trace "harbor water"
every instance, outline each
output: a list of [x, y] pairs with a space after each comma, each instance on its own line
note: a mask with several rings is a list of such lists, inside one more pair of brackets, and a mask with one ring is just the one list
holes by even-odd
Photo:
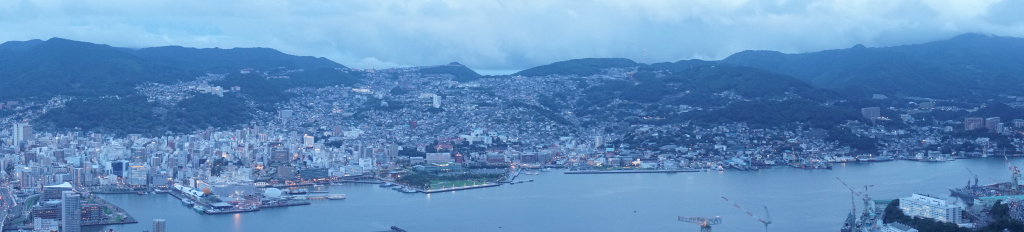
[[[138, 232], [151, 229], [152, 219], [165, 219], [168, 231], [386, 231], [393, 225], [412, 232], [423, 231], [700, 231], [697, 225], [678, 221], [677, 216], [698, 217], [721, 216], [723, 223], [713, 227], [713, 231], [764, 231], [764, 225], [721, 198], [726, 197], [755, 214], [764, 216], [764, 206], [768, 207], [772, 222], [769, 231], [838, 231], [851, 207], [850, 191], [835, 178], [840, 178], [861, 191], [869, 184], [868, 192], [874, 199], [892, 199], [919, 193], [947, 198], [950, 188], [963, 186], [972, 178], [969, 169], [979, 176], [982, 184], [1006, 181], [1011, 177], [1003, 157], [936, 162], [893, 161], [889, 162], [836, 164], [832, 170], [805, 170], [786, 167], [748, 171], [731, 170], [706, 172], [567, 175], [561, 170], [519, 176], [518, 180], [535, 180], [530, 182], [487, 188], [429, 194], [408, 194], [370, 184], [348, 184], [330, 187], [330, 193], [347, 194], [347, 200], [315, 201], [311, 205], [268, 209], [250, 213], [215, 215], [200, 215], [167, 194], [134, 195], [101, 195], [107, 200], [124, 208], [138, 220], [139, 224], [86, 227], [83, 231], [109, 230]], [[1011, 163], [1021, 165], [1022, 158], [1010, 158]], [[858, 198], [856, 203], [859, 211], [862, 204]]]

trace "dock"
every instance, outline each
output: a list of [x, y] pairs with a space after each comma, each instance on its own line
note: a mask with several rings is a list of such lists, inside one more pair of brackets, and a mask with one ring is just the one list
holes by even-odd
[[293, 199], [302, 200], [341, 200], [346, 199], [346, 195], [342, 194], [313, 194], [315, 195], [296, 196], [292, 197]]
[[264, 203], [259, 206], [260, 209], [269, 208], [282, 207], [295, 206], [306, 205], [310, 205], [311, 203], [307, 201], [288, 201], [286, 202], [277, 202], [273, 203], [263, 202]]
[[231, 214], [238, 213], [251, 212], [258, 211], [261, 209], [258, 207], [252, 207], [254, 208], [242, 209], [232, 209], [222, 210], [208, 209], [204, 210], [205, 215], [206, 214]]
[[575, 171], [567, 171], [563, 174], [613, 174], [634, 173], [668, 173], [691, 172], [699, 172], [702, 170], [696, 169], [682, 169], [678, 170], [597, 170]]
[[374, 184], [378, 184], [385, 183], [384, 181], [376, 180], [341, 180], [333, 183], [355, 183]]
[[420, 192], [425, 193], [432, 193], [445, 192], [463, 190], [481, 188], [500, 186], [502, 184], [492, 183], [491, 184], [487, 184], [468, 186], [457, 187], [445, 188], [438, 189], [420, 190]]

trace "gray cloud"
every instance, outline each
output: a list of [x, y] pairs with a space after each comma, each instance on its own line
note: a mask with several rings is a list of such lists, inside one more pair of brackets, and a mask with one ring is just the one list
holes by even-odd
[[853, 45], [888, 46], [937, 40], [968, 32], [990, 33], [1007, 36], [1024, 36], [1024, 18], [1015, 11], [1020, 1], [979, 0], [975, 1], [941, 0], [840, 0], [818, 1], [777, 0], [641, 0], [629, 1], [607, 0], [533, 0], [511, 1], [489, 0], [439, 1], [424, 0], [400, 1], [301, 1], [239, 0], [217, 1], [185, 0], [161, 2], [125, 0], [89, 1], [59, 0], [41, 1], [0, 1], [0, 41], [58, 37], [129, 47], [176, 45], [195, 47], [272, 47], [291, 54], [322, 56], [355, 68], [376, 68], [441, 64], [456, 61], [477, 69], [519, 69], [562, 60], [587, 57], [626, 57], [642, 62], [661, 62], [695, 58], [718, 59], [743, 50], [777, 50], [787, 52], [807, 52], [848, 47]]

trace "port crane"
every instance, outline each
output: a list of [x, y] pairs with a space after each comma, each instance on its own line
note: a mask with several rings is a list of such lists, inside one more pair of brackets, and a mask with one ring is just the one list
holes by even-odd
[[763, 219], [752, 213], [748, 210], [745, 209], [737, 203], [735, 203], [723, 196], [721, 198], [727, 202], [732, 203], [733, 206], [738, 209], [745, 212], [748, 215], [752, 217], [757, 220], [764, 225], [765, 229], [765, 232], [769, 231], [768, 230], [768, 225], [772, 223], [770, 215], [767, 206], [764, 206], [766, 218], [767, 219]]
[[843, 185], [851, 191], [851, 215], [856, 215], [856, 206], [854, 198], [857, 196], [861, 196], [864, 204], [864, 210], [859, 223], [856, 224], [861, 225], [861, 224], [871, 226], [872, 220], [876, 215], [874, 214], [877, 210], [869, 195], [867, 193], [868, 189], [874, 185], [864, 185], [864, 192], [858, 191], [853, 187], [852, 187], [840, 178], [836, 177]]
[[[973, 186], [976, 187], [979, 185], [978, 175], [976, 175], [970, 168], [966, 168], [973, 177], [975, 182]], [[969, 181], [967, 186], [972, 186]]]
[[1007, 156], [1004, 153], [1004, 158], [1012, 174], [1012, 176], [1011, 189], [1016, 190], [1020, 190], [1018, 183], [1018, 182], [1021, 177], [1021, 172], [1017, 166], [1012, 164], [1009, 160]]
[[683, 217], [682, 216], [678, 217], [679, 222], [680, 221], [692, 223], [699, 225], [701, 227], [700, 232], [711, 232], [711, 225], [718, 225], [722, 223], [721, 217], [717, 216], [713, 218], [695, 217]]

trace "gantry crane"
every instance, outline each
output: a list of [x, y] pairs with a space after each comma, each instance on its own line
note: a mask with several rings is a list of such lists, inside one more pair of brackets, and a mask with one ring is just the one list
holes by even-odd
[[748, 210], [745, 209], [737, 203], [735, 203], [731, 201], [727, 198], [723, 196], [721, 198], [727, 202], [732, 203], [733, 206], [738, 209], [745, 212], [748, 215], [754, 218], [764, 225], [765, 229], [766, 232], [768, 231], [768, 225], [772, 223], [768, 210], [767, 206], [764, 206], [766, 218], [767, 219], [763, 219], [756, 215], [755, 215]]
[[682, 216], [678, 217], [679, 222], [680, 221], [692, 223], [699, 225], [701, 228], [700, 232], [711, 232], [711, 225], [717, 225], [721, 224], [721, 217], [717, 216], [713, 218], [695, 217], [683, 217]]

